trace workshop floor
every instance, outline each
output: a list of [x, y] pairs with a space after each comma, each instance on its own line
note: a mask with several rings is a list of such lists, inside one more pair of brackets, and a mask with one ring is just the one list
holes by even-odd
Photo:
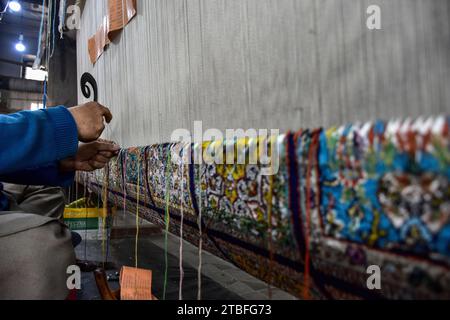
[[[225, 300], [262, 300], [269, 299], [269, 288], [267, 284], [242, 271], [231, 264], [204, 251], [203, 255], [202, 278], [202, 298], [210, 300], [220, 299]], [[138, 251], [139, 268], [153, 270], [153, 294], [161, 300], [163, 293], [165, 263], [164, 236], [162, 231], [140, 237]], [[183, 255], [184, 276], [183, 285], [183, 299], [190, 300], [197, 300], [197, 281], [198, 249], [189, 243], [185, 241]], [[135, 237], [125, 237], [109, 240], [108, 261], [115, 265], [117, 270], [108, 270], [106, 274], [113, 274], [123, 266], [134, 266]], [[171, 300], [177, 300], [179, 296], [179, 238], [169, 234], [168, 249], [168, 273], [166, 299]], [[96, 240], [88, 240], [82, 242], [76, 249], [77, 259], [96, 261], [103, 261], [102, 241]], [[92, 273], [82, 273], [82, 287], [77, 298], [83, 300], [96, 300], [100, 298]], [[132, 225], [136, 216], [122, 214], [116, 215], [120, 217], [113, 225]], [[272, 299], [295, 299], [294, 297], [276, 288], [271, 288]], [[118, 282], [110, 282], [110, 288], [118, 287]], [[141, 228], [152, 226], [146, 222], [141, 222]]]

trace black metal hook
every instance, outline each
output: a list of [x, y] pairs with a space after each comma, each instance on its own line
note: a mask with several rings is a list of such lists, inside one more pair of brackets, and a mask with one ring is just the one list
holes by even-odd
[[95, 79], [91, 74], [86, 72], [82, 76], [80, 82], [81, 90], [84, 97], [88, 99], [91, 97], [91, 90], [89, 86], [86, 84], [90, 84], [92, 88], [93, 92], [93, 97], [94, 95], [93, 101], [98, 102], [98, 88], [97, 83]]

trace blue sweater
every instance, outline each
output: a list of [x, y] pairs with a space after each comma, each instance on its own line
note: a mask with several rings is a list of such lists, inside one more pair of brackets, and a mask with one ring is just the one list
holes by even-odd
[[[10, 115], [0, 115], [0, 182], [30, 185], [67, 186], [73, 182], [74, 173], [59, 173], [58, 162], [64, 159], [75, 155], [78, 148], [78, 134], [76, 124], [71, 113], [63, 106], [39, 111], [25, 111]], [[6, 198], [2, 193], [3, 187], [0, 183], [0, 211], [8, 210], [9, 206]]]

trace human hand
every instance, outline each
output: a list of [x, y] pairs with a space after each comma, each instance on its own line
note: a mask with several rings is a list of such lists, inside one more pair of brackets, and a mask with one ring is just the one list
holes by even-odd
[[110, 123], [112, 119], [112, 115], [109, 109], [103, 106], [96, 102], [90, 102], [85, 104], [68, 109], [71, 113], [77, 125], [79, 141], [87, 143], [97, 140], [101, 135], [106, 126], [104, 122], [106, 119], [106, 123]]
[[120, 147], [114, 143], [109, 141], [101, 140], [97, 141], [80, 145], [76, 156], [72, 158], [67, 159], [60, 161], [60, 170], [65, 172], [76, 171], [84, 171], [88, 172], [104, 168], [111, 159], [118, 154]]

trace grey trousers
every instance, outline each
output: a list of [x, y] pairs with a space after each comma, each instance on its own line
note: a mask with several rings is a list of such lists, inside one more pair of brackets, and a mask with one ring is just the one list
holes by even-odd
[[66, 283], [69, 276], [66, 272], [68, 267], [75, 264], [75, 255], [71, 240], [71, 232], [61, 221], [64, 209], [64, 194], [60, 188], [35, 187], [4, 184], [4, 194], [10, 199], [10, 211], [0, 213], [0, 300], [61, 300], [66, 299], [69, 293]]

